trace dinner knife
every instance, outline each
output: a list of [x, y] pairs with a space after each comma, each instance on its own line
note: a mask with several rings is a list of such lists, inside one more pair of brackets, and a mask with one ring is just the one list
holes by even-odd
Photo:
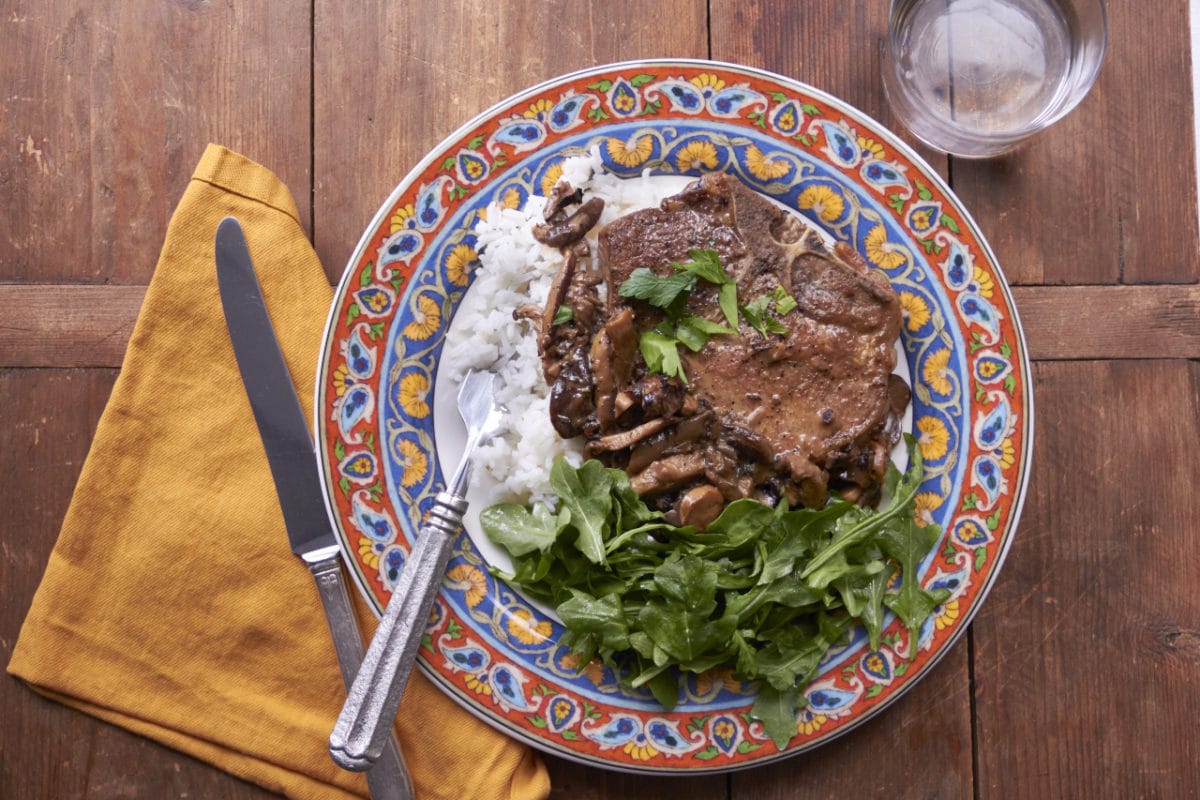
[[[236, 360], [269, 463], [291, 547], [313, 574], [328, 622], [345, 686], [351, 686], [365, 651], [344, 582], [338, 543], [331, 529], [322, 498], [316, 455], [309, 427], [274, 334], [240, 223], [230, 216], [220, 223], [215, 238], [215, 261], [220, 296]], [[409, 775], [393, 733], [375, 767], [366, 774], [371, 796], [376, 800], [410, 800], [415, 796]]]

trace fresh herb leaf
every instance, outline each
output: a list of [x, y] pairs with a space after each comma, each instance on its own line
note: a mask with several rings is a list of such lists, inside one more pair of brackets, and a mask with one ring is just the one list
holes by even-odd
[[788, 333], [788, 329], [768, 313], [768, 309], [772, 301], [771, 295], [762, 295], [741, 308], [742, 315], [750, 326], [759, 332], [765, 339], [770, 333], [784, 334]]
[[656, 307], [666, 309], [673, 306], [693, 289], [696, 283], [696, 276], [689, 272], [678, 272], [666, 277], [660, 277], [648, 268], [641, 267], [634, 270], [618, 289], [619, 295], [623, 297], [641, 299]]
[[480, 514], [480, 524], [488, 538], [503, 547], [514, 556], [521, 556], [534, 552], [544, 552], [553, 544], [562, 526], [557, 516], [542, 504], [535, 505], [531, 511], [519, 504], [498, 504], [483, 509]]
[[794, 297], [785, 291], [782, 286], [777, 286], [771, 296], [775, 303], [775, 311], [776, 315], [781, 317], [786, 315], [796, 308], [798, 304]]
[[601, 564], [605, 563], [604, 530], [612, 505], [611, 487], [612, 479], [605, 467], [597, 461], [587, 460], [577, 471], [562, 457], [557, 457], [553, 463], [550, 474], [550, 484], [560, 498], [561, 507], [569, 513], [569, 523], [578, 533], [576, 546], [592, 563]]
[[942, 589], [932, 592], [924, 589], [916, 579], [917, 566], [940, 536], [940, 526], [934, 525], [919, 526], [913, 517], [907, 515], [897, 518], [880, 532], [879, 543], [885, 553], [899, 563], [903, 579], [898, 593], [885, 595], [882, 601], [905, 623], [910, 635], [909, 654], [914, 655], [919, 638], [921, 625], [934, 608], [946, 600], [950, 594], [948, 590]]
[[695, 315], [684, 314], [677, 323], [675, 330], [675, 337], [692, 351], [697, 352], [703, 348], [711, 335], [732, 335], [737, 332], [729, 327]]
[[679, 263], [673, 265], [676, 270], [691, 273], [708, 282], [717, 286], [734, 283], [732, 277], [726, 273], [720, 263], [718, 254], [714, 250], [700, 249], [689, 249], [688, 254], [692, 261]]
[[556, 311], [552, 321], [553, 326], [564, 324], [574, 319], [574, 311], [572, 307], [567, 305], [561, 305]]
[[639, 338], [639, 349], [650, 371], [659, 373], [671, 377], [678, 377], [687, 382], [677, 348], [678, 340], [667, 336], [656, 330], [650, 330], [642, 333]]
[[751, 716], [762, 722], [764, 731], [772, 740], [781, 752], [797, 733], [797, 708], [799, 696], [795, 688], [781, 691], [767, 684], [760, 689], [750, 712]]
[[718, 288], [718, 302], [720, 307], [729, 327], [735, 331], [738, 329], [738, 300], [737, 287], [734, 282], [730, 281], [729, 283], [723, 284]]
[[[570, 598], [558, 606], [556, 610], [577, 643], [585, 637], [592, 637], [592, 641], [582, 642], [593, 649], [605, 648], [613, 652], [630, 648], [628, 623], [620, 597], [614, 593], [597, 598], [577, 589], [572, 589]], [[581, 665], [586, 665], [586, 661], [581, 661]]]

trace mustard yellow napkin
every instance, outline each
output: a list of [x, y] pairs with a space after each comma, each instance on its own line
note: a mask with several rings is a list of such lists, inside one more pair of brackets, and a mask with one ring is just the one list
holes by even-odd
[[[209, 145], [176, 211], [117, 381], [102, 417], [52, 556], [7, 669], [44, 695], [168, 745], [289, 797], [323, 799], [367, 795], [364, 777], [337, 769], [327, 754], [327, 739], [345, 696], [329, 634], [311, 575], [290, 551], [267, 465], [226, 332], [215, 280], [212, 242], [219, 221], [229, 214], [241, 219], [277, 335], [297, 390], [310, 415], [318, 349], [332, 293], [287, 189], [268, 170], [226, 149]], [[409, 684], [396, 728], [420, 798], [543, 798], [550, 792], [544, 765], [529, 749], [475, 720], [417, 673]], [[375, 622], [360, 599], [359, 614], [369, 636]]]

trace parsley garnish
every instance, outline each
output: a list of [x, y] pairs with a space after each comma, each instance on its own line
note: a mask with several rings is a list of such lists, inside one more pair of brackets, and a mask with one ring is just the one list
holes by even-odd
[[[647, 268], [636, 268], [617, 290], [621, 297], [641, 299], [666, 312], [667, 320], [657, 329], [640, 334], [639, 347], [651, 371], [686, 381], [677, 347], [682, 344], [694, 352], [703, 348], [710, 336], [720, 334], [731, 335], [737, 333], [737, 289], [733, 279], [722, 268], [717, 253], [711, 250], [691, 249], [689, 253], [690, 261], [672, 264], [675, 273], [663, 278]], [[718, 302], [729, 325], [725, 326], [700, 317], [682, 312], [689, 295], [700, 279], [718, 287]]]
[[574, 316], [573, 307], [566, 305], [561, 305], [556, 311], [551, 324], [555, 326], [569, 322], [573, 320]]

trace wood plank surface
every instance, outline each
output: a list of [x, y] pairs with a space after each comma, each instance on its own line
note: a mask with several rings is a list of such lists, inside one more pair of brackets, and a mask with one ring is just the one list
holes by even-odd
[[1182, 798], [1200, 795], [1200, 743], [1195, 734], [1200, 712], [1200, 573], [1196, 480], [1200, 473], [1200, 363], [1179, 361], [1039, 364], [1036, 369], [1038, 441], [1029, 497], [1022, 524], [997, 585], [974, 623], [976, 698], [980, 800], [1040, 798]]
[[0, 50], [0, 192], [7, 212], [0, 217], [0, 282], [145, 284], [154, 268], [170, 216], [207, 142], [216, 141], [271, 167], [294, 192], [303, 219], [310, 214], [310, 4], [299, 0], [255, 4], [165, 3], [143, 0], [91, 4], [80, 0], [5, 3], [0, 14]]
[[1198, 243], [1195, 150], [1191, 102], [1188, 0], [1162, 0], [1147, 18], [1148, 5], [1130, 0], [1108, 2], [1109, 46], [1104, 67], [1095, 88], [1076, 110], [1009, 157], [977, 162], [954, 158], [952, 185], [981, 226], [1009, 279], [1016, 284], [1193, 283], [1200, 279], [1200, 250]]
[[358, 5], [355, 14], [346, 14], [342, 3], [317, 0], [315, 15], [317, 30], [314, 58], [314, 162], [316, 170], [313, 242], [332, 281], [340, 277], [363, 230], [395, 186], [435, 145], [473, 117], [512, 94], [559, 75], [593, 65], [638, 58], [670, 56], [701, 58], [707, 57], [707, 14], [704, 0], [618, 0], [602, 3], [579, 0], [509, 3], [474, 0], [453, 4], [371, 2]]

